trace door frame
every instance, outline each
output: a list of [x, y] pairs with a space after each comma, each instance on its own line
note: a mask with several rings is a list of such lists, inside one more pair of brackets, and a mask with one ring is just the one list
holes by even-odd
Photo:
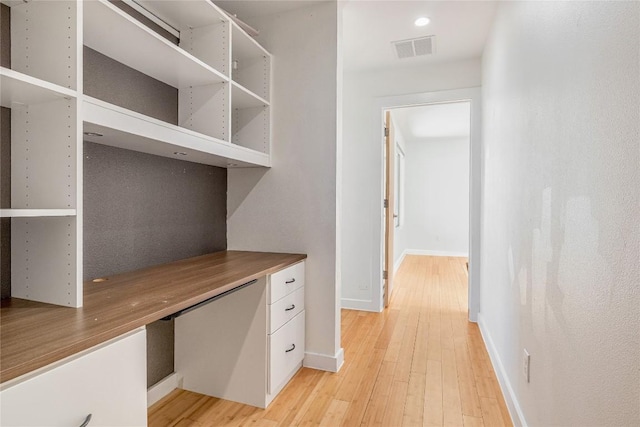
[[[468, 291], [469, 320], [476, 323], [480, 307], [479, 297], [480, 293], [481, 263], [482, 191], [483, 175], [482, 167], [483, 159], [483, 150], [481, 120], [482, 109], [481, 100], [481, 87], [410, 94], [377, 98], [374, 104], [374, 113], [377, 124], [385, 121], [385, 111], [396, 108], [442, 103], [466, 101], [470, 102], [471, 118], [470, 128], [469, 211], [469, 276]], [[379, 283], [373, 289], [373, 302], [378, 306], [378, 312], [384, 309], [382, 267], [376, 271], [372, 271], [373, 283]], [[385, 228], [382, 208], [379, 213], [379, 234], [378, 239], [380, 243], [377, 248], [380, 267], [384, 265], [384, 238]], [[381, 202], [384, 198], [384, 172], [381, 168], [381, 179], [379, 185]], [[380, 140], [384, 140], [384, 128], [380, 130]], [[386, 148], [381, 144], [381, 151]]]
[[386, 309], [391, 299], [391, 293], [393, 289], [394, 263], [395, 213], [396, 196], [395, 193], [395, 156], [396, 142], [393, 119], [390, 110], [386, 110], [384, 121], [384, 135], [385, 139], [384, 144], [384, 170], [383, 175], [384, 183], [384, 200], [386, 200], [386, 206], [383, 206], [384, 228], [383, 259], [383, 271], [387, 271], [387, 276], [382, 278], [383, 282], [382, 295], [383, 305]]

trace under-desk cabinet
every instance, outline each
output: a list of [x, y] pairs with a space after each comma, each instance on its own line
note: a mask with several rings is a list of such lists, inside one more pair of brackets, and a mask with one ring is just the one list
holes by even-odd
[[183, 389], [264, 408], [269, 404], [301, 367], [304, 355], [305, 329], [304, 288], [304, 261], [264, 277], [230, 294], [176, 318], [175, 323], [175, 369], [183, 378]]
[[87, 426], [92, 427], [147, 426], [146, 395], [146, 333], [144, 327], [134, 331], [36, 371], [3, 383], [0, 393], [0, 425], [10, 427], [34, 426], [62, 427]]

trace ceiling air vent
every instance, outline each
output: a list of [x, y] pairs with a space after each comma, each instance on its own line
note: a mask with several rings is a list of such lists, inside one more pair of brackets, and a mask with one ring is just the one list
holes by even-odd
[[432, 55], [435, 51], [435, 36], [428, 36], [419, 38], [396, 41], [392, 42], [395, 48], [395, 52], [398, 59], [408, 58], [417, 56]]

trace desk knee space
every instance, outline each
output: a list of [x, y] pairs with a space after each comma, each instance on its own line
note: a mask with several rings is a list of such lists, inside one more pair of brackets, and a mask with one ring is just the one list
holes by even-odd
[[183, 315], [175, 319], [175, 371], [183, 377], [183, 389], [263, 408], [267, 406], [302, 365], [304, 354], [304, 261], [259, 279], [256, 283]]

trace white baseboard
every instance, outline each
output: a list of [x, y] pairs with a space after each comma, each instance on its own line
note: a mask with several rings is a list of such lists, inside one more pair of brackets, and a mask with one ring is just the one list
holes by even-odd
[[380, 312], [381, 308], [373, 301], [369, 300], [360, 300], [356, 299], [342, 298], [341, 301], [341, 308], [345, 309], [349, 309], [363, 311], [376, 312]]
[[488, 351], [489, 356], [505, 399], [514, 426], [519, 427], [526, 427], [528, 426], [517, 398], [506, 373], [504, 366], [499, 356], [493, 340], [481, 312], [478, 315], [478, 323], [480, 331]]
[[398, 260], [395, 261], [394, 266], [394, 274], [397, 273], [397, 272], [401, 265], [404, 260], [404, 259], [407, 254], [407, 250], [404, 250]]
[[174, 372], [157, 383], [149, 388], [147, 392], [147, 406], [149, 407], [157, 402], [177, 388], [182, 387], [182, 375]]
[[344, 351], [341, 347], [338, 352], [333, 356], [309, 352], [305, 352], [305, 356], [303, 362], [303, 366], [306, 367], [331, 372], [338, 372], [344, 363]]
[[438, 256], [461, 257], [467, 257], [469, 256], [468, 252], [443, 251], [437, 250], [408, 249], [406, 249], [403, 253], [402, 257], [404, 258], [405, 255], [417, 255]]

